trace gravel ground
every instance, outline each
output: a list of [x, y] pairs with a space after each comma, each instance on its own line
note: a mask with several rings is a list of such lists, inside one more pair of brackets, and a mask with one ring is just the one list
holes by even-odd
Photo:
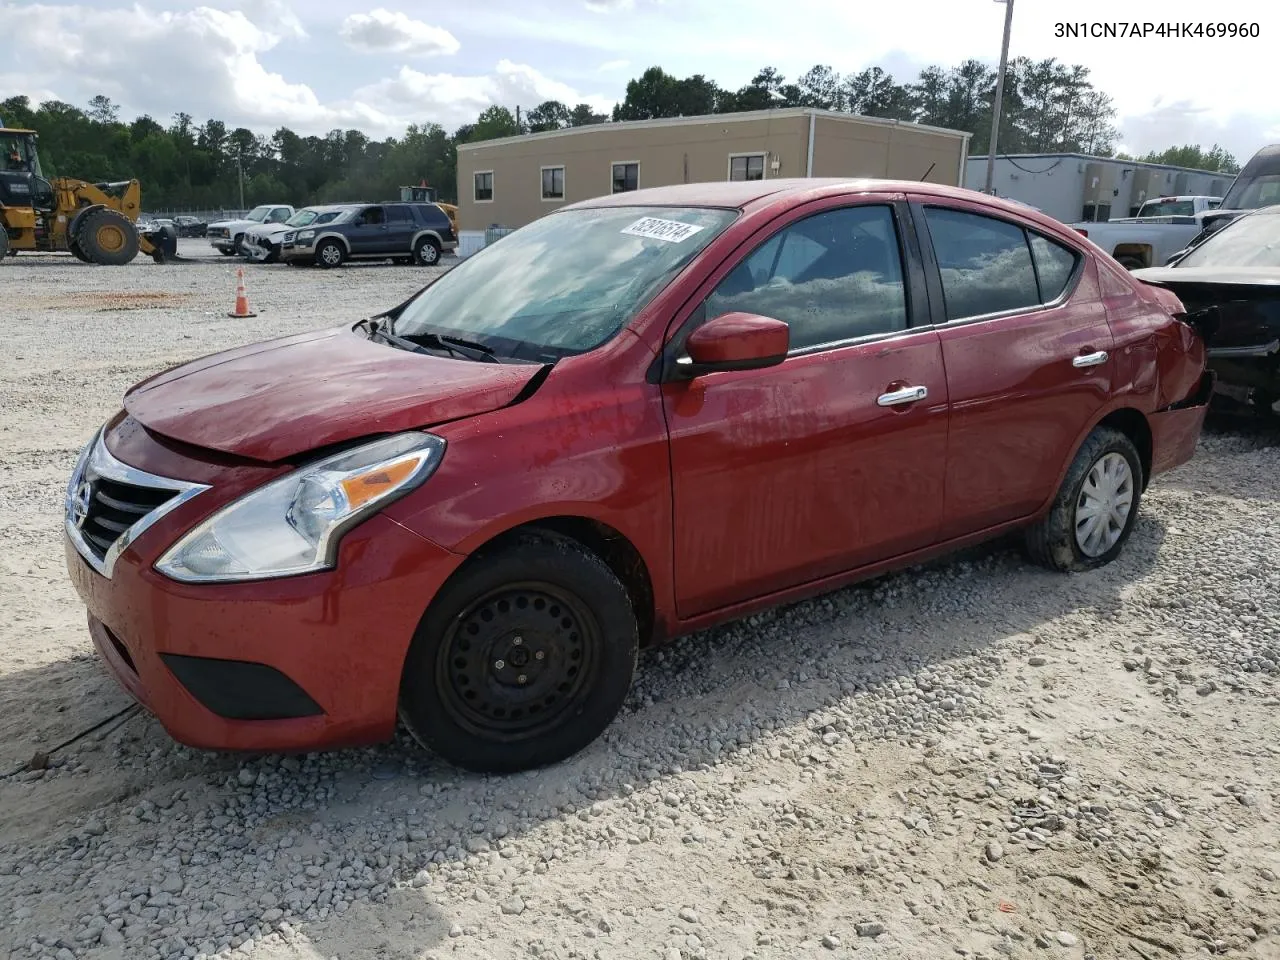
[[[49, 767], [0, 780], [0, 958], [80, 958], [541, 958], [1050, 957], [1280, 957], [1280, 607], [1275, 559], [1280, 531], [1280, 433], [1218, 421], [1207, 432], [1195, 461], [1154, 484], [1122, 560], [1090, 575], [1060, 576], [1030, 566], [1008, 542], [766, 614], [645, 654], [630, 703], [603, 740], [559, 767], [508, 778], [461, 775], [401, 740], [382, 748], [285, 758], [207, 754], [176, 746], [146, 714], [131, 713], [54, 754]], [[423, 269], [365, 265], [324, 273], [263, 265], [245, 269], [255, 320], [230, 320], [235, 265], [220, 259], [201, 264], [92, 269], [63, 257], [23, 257], [0, 266], [0, 282], [10, 301], [0, 387], [0, 775], [129, 705], [93, 660], [80, 607], [63, 573], [59, 530], [62, 491], [76, 451], [132, 382], [170, 364], [245, 341], [355, 318], [400, 300], [431, 276]], [[182, 241], [184, 254], [207, 252], [201, 241]]]

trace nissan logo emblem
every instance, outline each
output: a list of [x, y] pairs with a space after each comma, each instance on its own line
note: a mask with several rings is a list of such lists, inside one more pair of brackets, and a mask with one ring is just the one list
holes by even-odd
[[82, 480], [76, 488], [70, 503], [70, 518], [74, 526], [78, 529], [82, 528], [88, 516], [92, 497], [92, 483], [87, 480]]

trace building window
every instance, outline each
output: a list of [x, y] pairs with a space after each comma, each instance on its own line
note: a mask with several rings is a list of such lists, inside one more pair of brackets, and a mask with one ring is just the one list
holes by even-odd
[[565, 171], [563, 165], [553, 167], [542, 167], [541, 172], [542, 183], [541, 194], [543, 200], [563, 200], [565, 195], [564, 188]]
[[486, 171], [474, 173], [474, 200], [477, 202], [489, 202], [493, 200], [493, 171]]
[[632, 162], [612, 163], [612, 193], [634, 191], [638, 189], [638, 174], [639, 164]]
[[755, 181], [764, 179], [765, 154], [761, 154], [738, 155], [730, 157], [729, 176], [729, 181]]

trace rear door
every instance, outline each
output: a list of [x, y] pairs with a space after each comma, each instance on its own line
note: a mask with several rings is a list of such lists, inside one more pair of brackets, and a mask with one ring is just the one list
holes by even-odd
[[751, 239], [704, 283], [667, 349], [671, 354], [700, 323], [730, 311], [746, 311], [786, 321], [791, 329], [791, 349], [785, 362], [766, 369], [719, 372], [662, 385], [669, 432], [674, 512], [674, 559], [677, 611], [686, 618], [927, 546], [935, 541], [942, 516], [947, 398], [940, 343], [929, 323], [923, 274], [907, 224], [905, 198], [889, 195], [834, 198], [795, 210]]
[[1113, 337], [1091, 259], [1061, 243], [980, 205], [921, 196], [911, 203], [926, 260], [952, 407], [947, 457], [945, 511], [941, 538], [948, 539], [1032, 514], [1054, 494], [1061, 470], [1081, 435], [1108, 400], [1112, 391]]
[[414, 209], [407, 204], [390, 204], [385, 207], [387, 217], [386, 252], [395, 254], [410, 253], [412, 240], [418, 228], [414, 215]]

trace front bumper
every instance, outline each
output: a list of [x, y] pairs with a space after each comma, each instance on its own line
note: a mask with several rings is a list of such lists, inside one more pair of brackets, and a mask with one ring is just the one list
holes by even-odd
[[431, 598], [463, 559], [378, 514], [345, 535], [334, 571], [250, 583], [193, 585], [174, 582], [155, 571], [152, 564], [182, 532], [224, 503], [216, 484], [144, 531], [119, 554], [106, 576], [94, 569], [67, 535], [65, 552], [68, 572], [88, 611], [90, 633], [102, 660], [121, 686], [156, 717], [175, 740], [194, 747], [225, 750], [302, 751], [385, 741], [393, 734], [403, 662], [417, 625]]
[[283, 260], [313, 260], [315, 256], [315, 243], [313, 239], [308, 241], [281, 243], [279, 256]]
[[236, 245], [234, 239], [229, 237], [214, 237], [210, 239], [210, 246], [221, 251], [233, 251]]

